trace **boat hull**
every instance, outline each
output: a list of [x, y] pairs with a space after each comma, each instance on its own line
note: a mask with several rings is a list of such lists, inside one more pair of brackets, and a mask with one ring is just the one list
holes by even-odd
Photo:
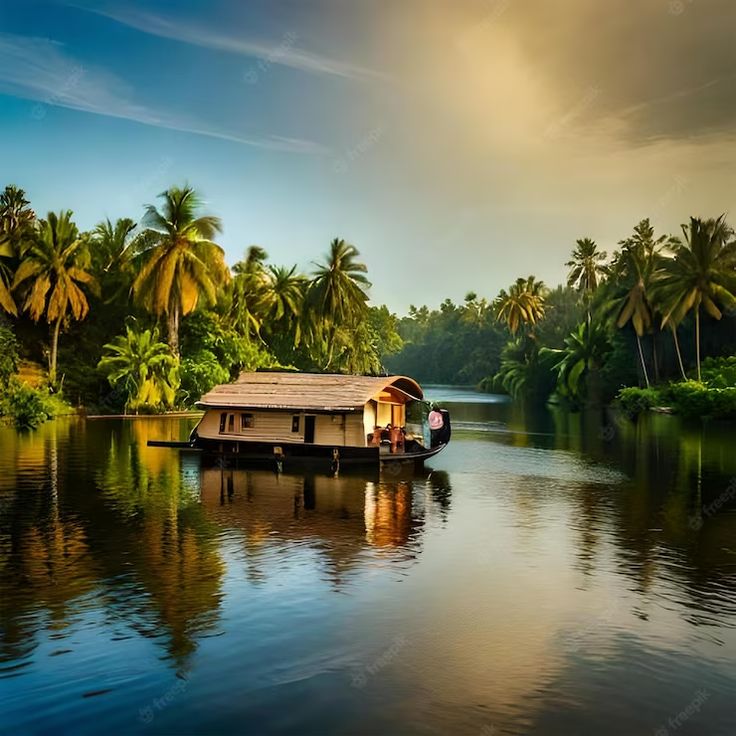
[[439, 453], [447, 445], [440, 445], [434, 448], [393, 454], [380, 452], [378, 447], [358, 447], [309, 444], [302, 443], [262, 442], [212, 439], [195, 437], [190, 446], [201, 451], [206, 455], [229, 458], [239, 463], [272, 466], [276, 463], [280, 463], [284, 466], [307, 465], [320, 465], [331, 468], [334, 464], [347, 465], [377, 466], [387, 464], [410, 463], [419, 464]]

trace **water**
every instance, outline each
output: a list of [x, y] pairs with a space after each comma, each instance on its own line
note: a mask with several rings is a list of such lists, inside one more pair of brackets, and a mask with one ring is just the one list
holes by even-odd
[[91, 733], [458, 734], [733, 734], [736, 729], [736, 474], [735, 429], [725, 425], [686, 426], [673, 416], [650, 416], [635, 427], [605, 414], [578, 416], [548, 410], [529, 415], [506, 401], [455, 389], [434, 388], [433, 397], [452, 401], [453, 441], [424, 474], [306, 476], [201, 467], [197, 455], [144, 446], [148, 438], [184, 438], [191, 419], [57, 420], [28, 435], [0, 428], [0, 733]]

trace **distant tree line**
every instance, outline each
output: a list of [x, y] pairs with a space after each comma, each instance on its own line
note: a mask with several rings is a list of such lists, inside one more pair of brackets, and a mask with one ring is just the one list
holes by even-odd
[[409, 371], [426, 381], [479, 384], [481, 388], [539, 402], [551, 399], [576, 407], [610, 401], [632, 386], [621, 397], [638, 407], [664, 403], [693, 412], [736, 417], [736, 385], [729, 383], [736, 350], [736, 237], [723, 216], [712, 219], [691, 218], [682, 228], [682, 236], [656, 235], [647, 218], [638, 223], [630, 236], [620, 241], [609, 257], [590, 237], [578, 240], [568, 263], [568, 283], [551, 290], [534, 276], [521, 277], [489, 303], [471, 292], [461, 306], [445, 300], [439, 310], [411, 307], [409, 315], [399, 321], [399, 332], [406, 345], [386, 362], [392, 369]]

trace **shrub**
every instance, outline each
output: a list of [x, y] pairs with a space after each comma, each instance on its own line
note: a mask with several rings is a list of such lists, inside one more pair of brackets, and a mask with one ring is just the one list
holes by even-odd
[[181, 384], [180, 389], [183, 395], [183, 403], [190, 406], [214, 386], [220, 384], [230, 382], [230, 372], [221, 365], [214, 353], [208, 350], [201, 350], [190, 357], [184, 358], [181, 362]]
[[7, 390], [0, 403], [0, 413], [8, 418], [20, 429], [35, 429], [46, 420], [67, 412], [69, 408], [58, 395], [51, 395], [47, 389], [39, 388], [33, 388], [15, 379], [11, 379]]
[[632, 418], [638, 417], [639, 414], [650, 409], [658, 404], [661, 398], [658, 391], [652, 388], [627, 387], [620, 390], [617, 397], [617, 402], [622, 411], [628, 416]]
[[685, 417], [700, 417], [707, 416], [717, 418], [736, 418], [736, 387], [720, 388], [711, 388], [703, 383], [692, 380], [670, 384], [663, 392], [663, 396], [667, 402], [671, 404], [675, 411]]
[[703, 383], [710, 388], [716, 388], [723, 389], [736, 387], [736, 356], [721, 358], [708, 358], [703, 361], [701, 369], [701, 374]]

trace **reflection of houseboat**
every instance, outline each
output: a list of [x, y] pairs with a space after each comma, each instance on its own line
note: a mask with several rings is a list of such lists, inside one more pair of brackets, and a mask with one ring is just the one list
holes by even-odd
[[412, 379], [400, 376], [378, 377], [314, 374], [290, 372], [243, 373], [236, 382], [215, 387], [196, 404], [206, 412], [191, 434], [191, 446], [215, 452], [236, 453], [245, 460], [268, 461], [326, 460], [339, 463], [380, 463], [410, 461], [420, 462], [440, 452], [450, 440], [450, 418], [446, 410], [435, 410], [433, 428], [425, 433], [425, 414], [422, 388]]

